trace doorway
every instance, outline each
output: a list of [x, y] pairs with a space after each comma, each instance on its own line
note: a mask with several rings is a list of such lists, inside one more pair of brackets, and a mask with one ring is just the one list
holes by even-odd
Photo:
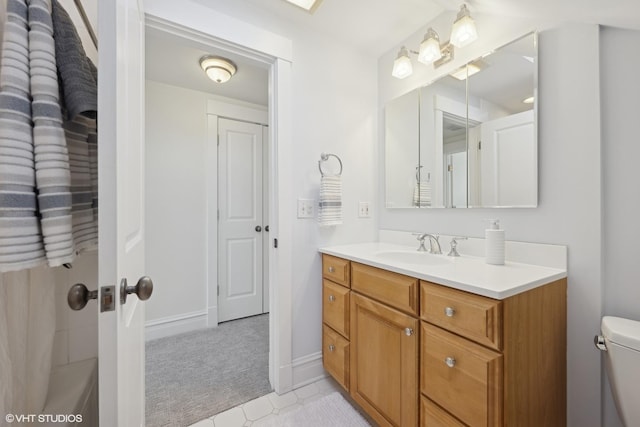
[[[240, 99], [227, 92], [233, 83], [244, 85], [242, 78], [251, 65], [233, 53], [150, 29], [147, 33], [147, 164], [146, 179], [149, 197], [147, 201], [148, 249], [147, 268], [156, 285], [154, 297], [147, 306], [148, 322], [154, 339], [147, 344], [148, 419], [151, 426], [158, 419], [166, 419], [185, 409], [192, 412], [181, 417], [186, 420], [196, 409], [220, 411], [219, 396], [236, 396], [242, 400], [248, 400], [269, 391], [269, 346], [265, 344], [260, 349], [247, 347], [270, 339], [269, 317], [240, 323], [239, 329], [230, 334], [229, 322], [216, 328], [219, 321], [263, 313], [268, 280], [264, 279], [265, 254], [267, 217], [263, 212], [269, 205], [268, 167], [263, 164], [269, 160], [268, 143], [268, 68], [262, 67], [261, 90], [264, 94], [264, 102]], [[209, 53], [232, 57], [238, 68], [237, 75], [223, 86], [208, 80], [198, 63], [200, 57]], [[259, 362], [259, 381], [248, 378], [220, 377], [257, 366]], [[176, 367], [185, 386], [170, 392], [170, 371]], [[172, 69], [152, 66], [155, 53], [171, 57]], [[231, 317], [222, 313], [218, 288], [222, 297], [237, 304]], [[221, 276], [232, 277], [231, 286], [221, 283]], [[182, 67], [194, 72], [193, 77], [180, 74]], [[179, 400], [183, 402], [167, 412], [166, 407]], [[195, 380], [191, 381], [187, 371], [193, 367]], [[201, 412], [200, 420], [217, 412]], [[197, 393], [190, 399], [184, 400], [186, 393]], [[189, 389], [189, 384], [198, 384], [198, 390]], [[260, 361], [247, 361], [258, 354]], [[251, 268], [247, 268], [247, 259], [251, 259]], [[156, 345], [166, 339], [167, 345]], [[240, 388], [251, 384], [250, 390]]]

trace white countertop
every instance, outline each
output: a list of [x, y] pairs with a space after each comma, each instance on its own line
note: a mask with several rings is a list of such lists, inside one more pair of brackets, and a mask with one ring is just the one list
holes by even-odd
[[378, 253], [392, 251], [416, 251], [415, 247], [386, 243], [363, 243], [326, 247], [319, 249], [321, 253], [327, 254], [406, 275], [424, 280], [496, 299], [504, 299], [559, 279], [567, 277], [567, 270], [506, 261], [504, 265], [492, 265], [486, 264], [483, 257], [462, 256], [458, 257], [449, 257], [445, 255], [425, 255], [429, 257], [439, 257], [444, 264], [434, 265], [425, 265], [385, 260]]

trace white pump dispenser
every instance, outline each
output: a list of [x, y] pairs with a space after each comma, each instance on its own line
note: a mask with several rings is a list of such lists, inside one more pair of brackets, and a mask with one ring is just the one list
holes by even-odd
[[503, 265], [505, 260], [505, 231], [499, 228], [499, 219], [490, 219], [489, 222], [489, 228], [485, 230], [485, 255], [487, 264], [499, 265]]

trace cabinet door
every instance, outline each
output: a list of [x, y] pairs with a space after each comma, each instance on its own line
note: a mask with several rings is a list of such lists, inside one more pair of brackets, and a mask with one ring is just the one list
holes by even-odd
[[382, 426], [417, 426], [418, 420], [418, 320], [399, 311], [352, 292], [351, 303], [351, 396]]

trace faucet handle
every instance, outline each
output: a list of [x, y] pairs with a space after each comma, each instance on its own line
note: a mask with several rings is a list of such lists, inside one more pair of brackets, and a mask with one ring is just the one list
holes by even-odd
[[457, 248], [458, 240], [467, 240], [468, 238], [469, 237], [461, 236], [456, 236], [451, 239], [450, 246], [450, 250], [447, 256], [458, 257], [461, 255], [457, 252]]
[[420, 245], [417, 251], [422, 252], [426, 252], [427, 250], [425, 246], [425, 242], [424, 242], [427, 235], [428, 234], [422, 233], [412, 233], [412, 235], [416, 236], [417, 239], [420, 243]]

